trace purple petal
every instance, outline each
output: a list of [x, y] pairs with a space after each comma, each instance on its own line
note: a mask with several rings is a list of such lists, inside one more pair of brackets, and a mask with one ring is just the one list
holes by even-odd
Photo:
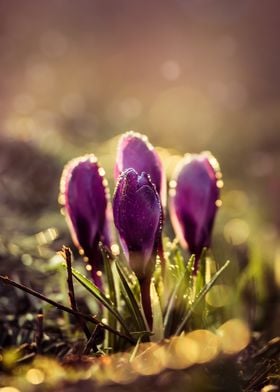
[[116, 189], [113, 201], [113, 205], [114, 221], [119, 233], [122, 246], [125, 254], [133, 270], [139, 278], [151, 274], [154, 266], [154, 261], [151, 261], [157, 249], [161, 228], [161, 220], [162, 216], [160, 200], [156, 190], [149, 177], [146, 173], [141, 173], [140, 177], [134, 169], [127, 169], [120, 177]]
[[199, 155], [187, 155], [179, 165], [177, 169], [175, 178], [171, 183], [173, 187], [170, 192], [170, 213], [172, 222], [175, 232], [183, 247], [189, 247], [190, 252], [199, 257], [203, 247], [210, 247], [212, 230], [217, 208], [217, 203], [220, 193], [217, 183], [218, 178], [221, 174], [217, 162], [213, 156], [208, 153], [203, 153]]
[[102, 265], [98, 244], [101, 240], [107, 246], [111, 244], [108, 217], [108, 191], [104, 185], [104, 171], [100, 168], [94, 155], [88, 155], [75, 159], [68, 164], [63, 171], [61, 182], [61, 193], [65, 207], [66, 216], [70, 229], [73, 241], [78, 248], [82, 249], [86, 256], [93, 262], [94, 268], [100, 269]]
[[150, 175], [152, 182], [155, 186], [159, 195], [161, 196], [161, 202], [164, 207], [166, 204], [166, 180], [164, 171], [159, 156], [153, 147], [149, 142], [147, 137], [138, 133], [131, 131], [129, 131], [122, 136], [119, 143], [115, 168], [115, 179], [117, 179], [122, 172], [129, 168], [133, 168], [138, 173], [144, 172]]

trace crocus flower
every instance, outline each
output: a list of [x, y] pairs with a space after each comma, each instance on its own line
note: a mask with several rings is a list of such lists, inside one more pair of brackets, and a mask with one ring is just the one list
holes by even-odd
[[139, 133], [132, 131], [128, 131], [121, 138], [118, 147], [115, 168], [115, 178], [116, 180], [123, 171], [129, 168], [133, 168], [138, 173], [144, 172], [150, 175], [151, 181], [155, 186], [158, 193], [160, 195], [162, 206], [165, 207], [166, 203], [166, 177], [159, 156], [152, 145], [150, 143], [147, 137]]
[[196, 256], [195, 269], [196, 274], [199, 258], [203, 248], [210, 246], [212, 229], [217, 209], [221, 202], [219, 199], [220, 193], [219, 189], [222, 185], [221, 172], [217, 161], [209, 152], [205, 152], [198, 155], [187, 154], [184, 158], [178, 165], [175, 171], [175, 175], [173, 179], [170, 183], [170, 213], [171, 219], [176, 235], [184, 248], [189, 248], [190, 252]]
[[140, 176], [134, 169], [130, 168], [123, 172], [119, 178], [113, 200], [113, 207], [114, 221], [120, 237], [120, 241], [129, 264], [139, 280], [143, 306], [150, 328], [152, 324], [152, 319], [150, 299], [150, 281], [155, 265], [156, 255], [160, 237], [162, 225], [162, 210], [161, 205], [157, 191], [149, 176], [143, 171]]
[[100, 270], [102, 270], [102, 256], [99, 247], [99, 242], [101, 242], [106, 246], [110, 246], [110, 237], [108, 217], [108, 191], [104, 177], [105, 172], [98, 164], [96, 157], [92, 154], [77, 158], [69, 162], [65, 167], [62, 174], [60, 185], [60, 195], [59, 200], [64, 206], [66, 218], [74, 244], [77, 246], [81, 254], [85, 255], [85, 260], [89, 262], [90, 267], [94, 281], [100, 287], [101, 283], [100, 278]]

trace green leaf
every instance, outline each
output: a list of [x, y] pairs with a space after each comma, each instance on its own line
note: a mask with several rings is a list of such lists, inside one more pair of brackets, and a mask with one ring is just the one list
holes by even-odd
[[108, 291], [109, 297], [114, 306], [117, 308], [117, 299], [115, 285], [114, 279], [112, 271], [113, 264], [114, 262], [109, 252], [102, 246], [101, 249], [102, 255], [103, 257], [104, 269], [107, 281]]
[[189, 259], [187, 263], [187, 264], [186, 268], [189, 275], [189, 276], [193, 276], [194, 270], [195, 259], [195, 255], [193, 254], [192, 254]]
[[193, 270], [193, 266], [195, 261], [195, 257], [196, 256], [192, 255], [189, 260], [186, 267], [181, 272], [181, 277], [177, 282], [175, 287], [172, 291], [171, 297], [169, 299], [167, 308], [165, 314], [164, 318], [164, 322], [165, 336], [170, 336], [170, 329], [172, 326], [172, 320], [173, 314], [172, 312], [175, 307], [178, 297], [180, 297], [180, 303], [181, 305], [179, 310], [178, 308], [178, 314], [185, 310], [181, 308], [185, 306], [185, 302], [183, 297], [185, 294], [189, 294], [189, 292], [192, 288], [192, 284], [193, 280], [192, 276]]
[[102, 303], [102, 305], [108, 309], [116, 318], [120, 323], [124, 329], [124, 330], [131, 338], [129, 330], [127, 329], [126, 324], [122, 317], [114, 306], [114, 304], [105, 296], [103, 292], [101, 292], [97, 286], [96, 286], [82, 274], [78, 271], [76, 269], [72, 268], [72, 273], [76, 280], [88, 291], [98, 300]]
[[[121, 286], [124, 297], [124, 299], [128, 307], [136, 325], [137, 329], [140, 331], [146, 331], [147, 329], [144, 319], [139, 306], [131, 289], [128, 283], [127, 284], [127, 279], [126, 275], [123, 270], [123, 268], [119, 260], [116, 260], [116, 265], [118, 273], [120, 278]], [[147, 333], [149, 333], [148, 330]]]
[[177, 269], [179, 276], [183, 276], [181, 275], [184, 274], [186, 270], [186, 264], [184, 258], [181, 253], [179, 247], [177, 246], [174, 253], [173, 260], [175, 261], [175, 265]]
[[207, 249], [208, 248], [204, 247], [201, 254], [197, 273], [196, 278], [194, 281], [195, 287], [193, 288], [194, 292], [195, 295], [201, 291], [205, 284], [206, 268], [206, 263]]
[[[102, 253], [103, 259], [104, 269], [107, 281], [107, 285], [108, 293], [110, 300], [112, 303], [115, 309], [117, 309], [117, 299], [114, 279], [112, 271], [112, 267], [114, 262], [111, 256], [111, 255], [107, 249], [101, 245], [100, 248]], [[107, 345], [113, 349], [114, 352], [116, 345], [116, 336], [108, 331], [107, 332], [106, 341]], [[115, 329], [117, 329], [117, 320], [115, 316], [115, 315], [108, 311], [108, 324], [112, 326]]]
[[192, 302], [195, 296], [195, 287], [196, 277], [194, 274], [194, 268], [196, 260], [196, 258], [194, 254], [192, 254], [188, 262], [187, 267], [188, 275], [186, 289], [186, 296], [188, 299], [188, 300]]
[[199, 293], [191, 306], [188, 310], [185, 316], [182, 321], [177, 328], [175, 335], [180, 335], [180, 334], [183, 330], [185, 325], [189, 319], [192, 314], [192, 313], [196, 307], [204, 297], [219, 277], [228, 266], [230, 262], [229, 259], [215, 274], [212, 278], [203, 288]]
[[152, 280], [150, 288], [151, 303], [153, 318], [153, 334], [151, 337], [151, 341], [157, 342], [163, 339], [164, 335], [163, 317], [159, 297], [154, 284]]

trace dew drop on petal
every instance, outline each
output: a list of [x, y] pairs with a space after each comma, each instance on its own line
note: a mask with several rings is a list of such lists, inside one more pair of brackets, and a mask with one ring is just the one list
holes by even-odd
[[218, 199], [219, 200], [216, 200], [215, 204], [218, 208], [222, 206], [222, 200]]
[[217, 180], [216, 184], [218, 188], [223, 188], [224, 184], [223, 180], [219, 179], [220, 180]]

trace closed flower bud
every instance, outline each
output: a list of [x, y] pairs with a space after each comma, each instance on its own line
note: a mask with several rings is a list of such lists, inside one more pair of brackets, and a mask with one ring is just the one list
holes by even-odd
[[150, 299], [150, 281], [155, 265], [157, 249], [159, 244], [162, 222], [162, 210], [161, 205], [157, 191], [149, 176], [144, 172], [140, 175], [133, 169], [131, 168], [124, 171], [119, 178], [115, 193], [113, 200], [113, 211], [115, 224], [119, 233], [121, 244], [129, 264], [139, 280], [143, 306], [148, 323], [151, 328], [152, 325], [152, 317]]
[[142, 134], [131, 131], [129, 131], [122, 136], [119, 143], [115, 168], [115, 178], [117, 179], [122, 172], [129, 168], [133, 168], [139, 174], [143, 172], [147, 173], [150, 177], [152, 182], [155, 186], [158, 193], [160, 195], [162, 206], [165, 207], [166, 203], [166, 177], [159, 156], [152, 145], [149, 142], [148, 138]]
[[113, 200], [113, 211], [115, 224], [119, 233], [121, 244], [132, 269], [139, 279], [151, 274], [153, 271], [153, 264], [151, 267], [151, 260], [156, 253], [161, 229], [161, 207], [158, 194], [148, 175], [144, 172], [140, 175], [133, 169], [127, 169], [120, 177], [118, 182]]
[[174, 179], [170, 183], [170, 211], [171, 219], [175, 232], [183, 247], [188, 248], [190, 252], [196, 256], [195, 271], [197, 271], [198, 261], [203, 248], [210, 246], [212, 229], [217, 209], [221, 202], [219, 199], [221, 185], [222, 187], [221, 172], [217, 161], [209, 152], [205, 152], [198, 155], [187, 154], [179, 164], [175, 171]]
[[60, 194], [59, 199], [60, 203], [64, 205], [64, 210], [73, 241], [78, 248], [81, 254], [85, 256], [85, 261], [88, 261], [88, 269], [92, 271], [93, 280], [100, 286], [100, 270], [102, 270], [102, 256], [99, 247], [99, 242], [101, 242], [106, 246], [110, 246], [110, 238], [108, 214], [108, 191], [104, 177], [105, 172], [98, 164], [96, 157], [93, 155], [85, 155], [85, 156], [74, 159], [66, 165], [62, 174], [60, 185]]

